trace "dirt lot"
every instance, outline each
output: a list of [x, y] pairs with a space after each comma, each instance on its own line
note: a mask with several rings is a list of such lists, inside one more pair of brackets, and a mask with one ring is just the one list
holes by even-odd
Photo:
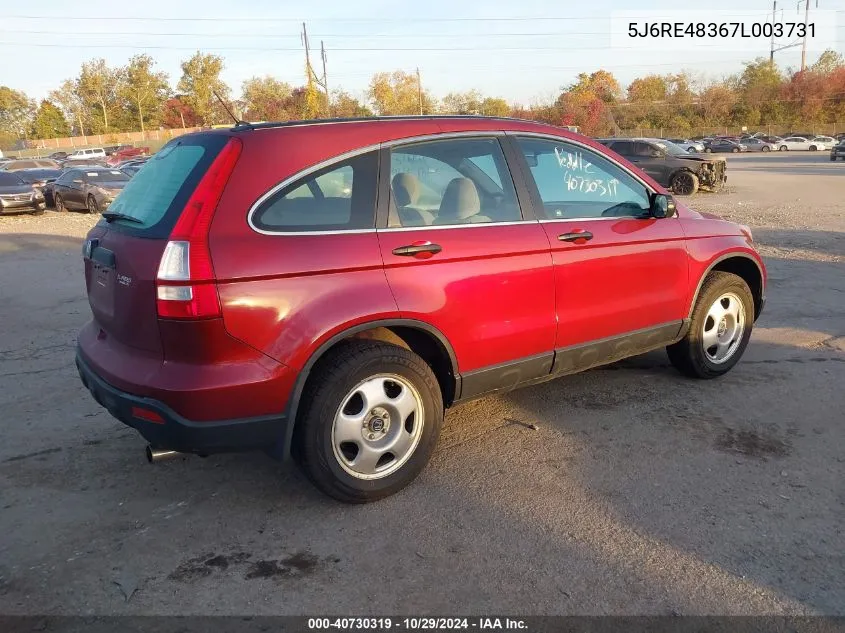
[[770, 267], [769, 301], [743, 361], [724, 379], [700, 383], [680, 377], [660, 352], [532, 388], [463, 405], [451, 411], [434, 461], [415, 484], [394, 498], [364, 507], [341, 506], [322, 497], [292, 468], [259, 454], [182, 458], [150, 467], [143, 459], [144, 440], [109, 417], [80, 386], [72, 360], [76, 330], [90, 317], [81, 274], [80, 239], [94, 219], [78, 214], [0, 219], [0, 406], [4, 423], [0, 462], [0, 613], [137, 614], [511, 613], [516, 614], [845, 614], [845, 163], [808, 153], [729, 157], [730, 186], [724, 193], [695, 195], [692, 205], [750, 224]]

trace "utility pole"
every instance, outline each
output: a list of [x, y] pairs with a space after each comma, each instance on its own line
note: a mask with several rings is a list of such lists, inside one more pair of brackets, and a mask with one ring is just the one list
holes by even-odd
[[328, 85], [327, 82], [327, 73], [326, 69], [327, 57], [323, 41], [321, 39], [321, 54], [323, 75], [322, 84], [325, 93], [326, 109], [327, 115], [331, 117], [331, 109]]
[[307, 86], [310, 94], [311, 87], [315, 84], [324, 90], [325, 96], [326, 114], [330, 116], [330, 107], [329, 96], [326, 77], [326, 66], [327, 58], [325, 48], [321, 40], [321, 53], [323, 68], [323, 75], [321, 80], [314, 70], [310, 60], [310, 43], [308, 37], [305, 23], [303, 21], [302, 26], [301, 40], [305, 50], [306, 64]]
[[419, 114], [422, 115], [423, 113], [423, 104], [422, 93], [421, 80], [419, 68], [417, 66], [416, 71], [418, 87], [418, 96]]
[[802, 46], [801, 69], [802, 73], [805, 70], [806, 66], [807, 34], [807, 30], [809, 11], [809, 0], [805, 0], [805, 13], [804, 26], [805, 26]]
[[771, 44], [770, 51], [770, 63], [773, 64], [774, 63], [775, 41], [775, 37], [774, 33], [776, 21], [777, 0], [773, 0], [772, 26]]

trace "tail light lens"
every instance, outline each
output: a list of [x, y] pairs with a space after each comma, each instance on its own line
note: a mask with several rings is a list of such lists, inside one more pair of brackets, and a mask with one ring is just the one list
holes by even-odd
[[202, 178], [187, 203], [172, 231], [160, 261], [157, 277], [157, 311], [159, 317], [171, 319], [203, 319], [219, 317], [221, 313], [213, 267], [208, 242], [208, 234], [215, 210], [242, 150], [242, 142], [236, 138], [231, 138], [220, 152]]

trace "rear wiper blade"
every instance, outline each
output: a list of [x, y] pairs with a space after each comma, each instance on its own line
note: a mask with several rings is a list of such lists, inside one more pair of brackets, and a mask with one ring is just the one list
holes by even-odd
[[141, 224], [145, 222], [138, 218], [125, 214], [117, 212], [109, 212], [107, 211], [100, 214], [105, 218], [107, 222], [111, 222], [115, 220], [124, 220]]

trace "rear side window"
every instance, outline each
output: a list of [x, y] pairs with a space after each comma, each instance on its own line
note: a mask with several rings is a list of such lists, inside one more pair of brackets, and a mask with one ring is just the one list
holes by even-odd
[[374, 228], [378, 164], [378, 153], [373, 151], [331, 165], [310, 174], [274, 192], [259, 204], [252, 217], [252, 223], [258, 229], [273, 232], [306, 232], [334, 230], [358, 230]]
[[630, 141], [616, 141], [611, 144], [610, 148], [619, 154], [625, 156], [629, 156], [633, 155], [633, 146], [634, 144]]
[[4, 172], [0, 172], [0, 186], [6, 186], [19, 185], [24, 183], [19, 177], [12, 173]]
[[[149, 233], [151, 237], [164, 237], [169, 233], [196, 186], [214, 159], [228, 140], [228, 136], [210, 134], [177, 139], [169, 143], [146, 163], [144, 167], [128, 183], [110, 206], [109, 211], [124, 214], [140, 220], [143, 224], [119, 220], [113, 221], [112, 226], [119, 224], [128, 231]], [[126, 176], [115, 170], [114, 180], [125, 180]]]

